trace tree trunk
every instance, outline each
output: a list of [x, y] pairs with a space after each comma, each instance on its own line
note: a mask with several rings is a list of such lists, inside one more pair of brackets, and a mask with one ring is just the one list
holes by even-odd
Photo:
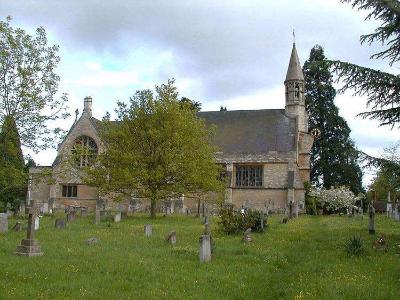
[[151, 218], [156, 218], [156, 203], [157, 203], [156, 199], [151, 199], [151, 210], [150, 208], [151, 214]]

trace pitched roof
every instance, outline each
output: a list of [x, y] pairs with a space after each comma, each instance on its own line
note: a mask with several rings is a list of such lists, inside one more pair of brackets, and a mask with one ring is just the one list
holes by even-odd
[[281, 109], [267, 109], [265, 110], [249, 110], [227, 111], [219, 111], [199, 112], [198, 115], [205, 119], [207, 125], [216, 124], [216, 133], [213, 142], [223, 153], [265, 153], [269, 151], [286, 152], [295, 150], [295, 134], [296, 126], [295, 119], [289, 117], [285, 115], [285, 110]]
[[289, 64], [285, 81], [292, 80], [303, 80], [304, 82], [304, 78], [300, 62], [298, 56], [296, 48], [295, 43], [293, 43], [293, 46]]

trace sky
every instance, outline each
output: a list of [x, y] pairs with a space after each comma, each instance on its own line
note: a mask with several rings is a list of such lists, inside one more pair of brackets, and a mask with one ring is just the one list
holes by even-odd
[[[294, 29], [297, 50], [302, 64], [308, 58], [311, 48], [318, 43], [324, 48], [326, 57], [330, 59], [346, 61], [392, 73], [398, 73], [397, 66], [389, 67], [388, 60], [370, 60], [371, 55], [381, 49], [378, 45], [360, 45], [359, 36], [371, 32], [380, 24], [375, 21], [365, 21], [366, 12], [360, 12], [337, 0], [168, 0], [116, 0], [112, 1], [76, 0], [0, 0], [0, 20], [12, 15], [12, 26], [24, 28], [31, 33], [40, 25], [46, 29], [50, 44], [59, 44], [61, 60], [57, 70], [61, 78], [59, 91], [69, 93], [69, 110], [72, 116], [77, 107], [81, 113], [83, 106], [83, 98], [90, 95], [93, 99], [93, 116], [100, 118], [108, 111], [112, 112], [117, 101], [127, 101], [135, 91], [150, 88], [166, 82], [170, 78], [175, 78], [180, 95], [201, 102], [203, 111], [218, 110], [221, 105], [230, 110], [284, 108], [284, 82], [292, 46]], [[362, 151], [375, 155], [382, 153], [383, 149], [400, 139], [398, 128], [378, 127], [378, 122], [360, 119], [357, 114], [366, 110], [365, 99], [354, 96], [349, 92], [337, 96], [335, 101], [341, 116], [345, 118], [352, 130], [351, 137]], [[57, 150], [51, 149], [37, 154], [31, 154], [39, 165], [51, 165]], [[67, 130], [74, 121], [72, 117], [58, 124]], [[367, 171], [366, 182], [371, 179], [371, 172]]]

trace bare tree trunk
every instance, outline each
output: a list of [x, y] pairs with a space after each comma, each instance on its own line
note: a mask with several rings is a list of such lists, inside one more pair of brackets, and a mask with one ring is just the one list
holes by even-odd
[[156, 199], [151, 199], [151, 210], [150, 208], [151, 214], [151, 218], [154, 218], [155, 220], [156, 216], [156, 203], [157, 203]]

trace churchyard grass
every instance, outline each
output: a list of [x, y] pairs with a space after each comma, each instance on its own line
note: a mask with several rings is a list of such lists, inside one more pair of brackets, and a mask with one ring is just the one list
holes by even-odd
[[[77, 299], [82, 297], [92, 299], [138, 299], [142, 298], [185, 299], [279, 299], [400, 299], [400, 223], [379, 215], [376, 219], [377, 235], [368, 235], [368, 218], [348, 218], [344, 216], [303, 216], [280, 225], [280, 216], [272, 216], [268, 221], [268, 227], [265, 233], [252, 233], [252, 242], [246, 244], [241, 241], [242, 236], [227, 236], [217, 231], [216, 216], [211, 219], [213, 238], [217, 246], [210, 263], [199, 263], [199, 238], [205, 229], [200, 219], [186, 216], [159, 216], [155, 221], [142, 214], [114, 223], [103, 222], [97, 226], [93, 224], [94, 216], [79, 218], [62, 230], [54, 228], [55, 219], [48, 217], [41, 218], [40, 229], [35, 233], [45, 256], [31, 258], [14, 256], [13, 252], [26, 233], [16, 232], [0, 233], [0, 299]], [[345, 240], [354, 235], [359, 235], [363, 240], [366, 251], [362, 257], [349, 257], [344, 248]], [[389, 244], [388, 251], [373, 249], [373, 242], [381, 232], [385, 234]], [[163, 238], [172, 230], [176, 230], [177, 245], [168, 244]], [[152, 237], [144, 237], [144, 224], [152, 224], [153, 232]], [[91, 237], [98, 237], [98, 244], [90, 246], [85, 242]], [[16, 223], [17, 219], [10, 219], [10, 228]]]

